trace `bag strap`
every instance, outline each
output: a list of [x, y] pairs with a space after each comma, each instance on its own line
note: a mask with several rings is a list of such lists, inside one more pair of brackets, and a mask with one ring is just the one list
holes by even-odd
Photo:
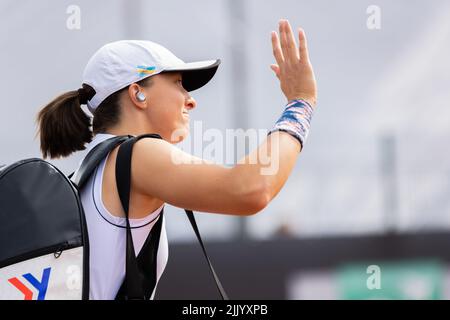
[[[156, 219], [156, 223], [154, 224], [137, 257], [137, 261], [138, 267], [144, 278], [144, 282], [143, 285], [145, 297], [151, 297], [154, 291], [157, 280], [157, 257], [164, 216], [164, 207]], [[127, 299], [127, 283], [125, 279], [122, 283], [116, 295], [115, 300], [122, 300]]]
[[222, 300], [229, 300], [228, 296], [225, 291], [215, 271], [209, 258], [207, 253], [200, 235], [200, 233], [197, 225], [195, 219], [193, 212], [190, 210], [185, 209], [185, 211], [192, 226], [199, 242], [202, 248], [202, 250], [206, 259], [211, 272], [213, 276], [218, 290], [222, 298]]
[[80, 190], [87, 181], [92, 174], [95, 169], [99, 164], [106, 156], [109, 152], [122, 143], [133, 136], [129, 135], [127, 136], [117, 136], [109, 138], [102, 142], [96, 145], [86, 156], [80, 166], [78, 170], [71, 173], [68, 177]]
[[[161, 135], [155, 134], [146, 134], [140, 136], [131, 138], [120, 145], [116, 161], [116, 183], [120, 199], [125, 213], [126, 223], [126, 264], [125, 287], [125, 292], [124, 299], [129, 300], [148, 299], [151, 297], [146, 297], [144, 287], [145, 277], [144, 275], [138, 266], [137, 258], [136, 258], [129, 219], [129, 205], [131, 182], [131, 171], [132, 149], [135, 142], [142, 138], [147, 137], [162, 139]], [[156, 283], [156, 276], [154, 280], [150, 285], [153, 289]]]

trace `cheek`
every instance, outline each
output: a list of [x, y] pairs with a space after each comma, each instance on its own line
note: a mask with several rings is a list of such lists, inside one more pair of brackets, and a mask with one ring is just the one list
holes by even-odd
[[173, 137], [185, 136], [189, 130], [189, 120], [183, 116], [182, 111], [172, 105], [173, 106], [167, 105], [165, 106], [167, 107], [158, 109], [158, 113], [154, 113], [153, 117], [152, 122], [154, 122], [161, 132], [165, 132], [165, 136], [172, 136], [172, 140], [178, 140]]
[[175, 125], [181, 121], [185, 120], [182, 113], [183, 109], [183, 104], [184, 100], [176, 99], [175, 98], [170, 101], [167, 101], [164, 108], [164, 118], [171, 123]]
[[181, 112], [178, 108], [166, 108], [163, 113], [162, 116], [164, 123], [168, 124], [166, 125], [177, 126], [180, 121], [184, 119], [183, 118]]
[[157, 100], [153, 100], [153, 104], [150, 106], [151, 110], [150, 116], [152, 121], [164, 131], [173, 131], [189, 125], [188, 123], [189, 121], [182, 113], [184, 102], [184, 97], [179, 95], [176, 91], [171, 95], [169, 94], [165, 96], [159, 96]]
[[154, 103], [150, 108], [151, 108], [151, 114], [155, 121], [166, 123], [170, 122], [176, 118], [177, 110], [176, 105], [172, 102], [165, 99]]

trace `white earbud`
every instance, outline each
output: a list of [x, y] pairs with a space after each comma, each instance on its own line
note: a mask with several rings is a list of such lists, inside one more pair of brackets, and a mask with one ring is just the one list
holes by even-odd
[[136, 95], [137, 100], [141, 102], [144, 102], [146, 100], [146, 96], [141, 92], [137, 92]]

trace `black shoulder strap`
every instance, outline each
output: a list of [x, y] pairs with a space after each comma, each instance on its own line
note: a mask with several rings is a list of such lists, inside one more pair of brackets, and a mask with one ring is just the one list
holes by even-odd
[[222, 300], [229, 300], [229, 299], [216, 273], [208, 256], [200, 235], [194, 216], [192, 211], [190, 210], [185, 209], [185, 211], [192, 226], [199, 242], [201, 246], [205, 257], [207, 261], [208, 265], [216, 283], [216, 285], [222, 298]]
[[130, 135], [128, 136], [118, 136], [112, 137], [100, 143], [93, 148], [86, 156], [80, 166], [78, 170], [73, 172], [68, 176], [75, 185], [80, 189], [82, 188], [101, 161], [105, 158], [108, 153], [120, 144], [133, 136]]
[[[125, 213], [126, 223], [126, 272], [124, 282], [115, 299], [135, 300], [136, 299], [148, 299], [151, 297], [146, 295], [143, 284], [148, 283], [147, 287], [151, 287], [151, 293], [156, 283], [156, 276], [152, 276], [152, 279], [146, 281], [145, 275], [139, 267], [135, 253], [129, 220], [129, 205], [131, 182], [131, 177], [132, 149], [135, 142], [142, 138], [147, 137], [163, 139], [157, 134], [145, 134], [128, 140], [120, 145], [117, 156], [116, 163], [116, 182], [119, 195]], [[159, 240], [159, 235], [152, 231], [149, 236], [152, 235]], [[162, 223], [161, 216], [158, 223]], [[157, 251], [157, 246], [152, 249]], [[159, 233], [161, 231], [159, 226]]]
[[[157, 257], [164, 216], [163, 215], [164, 207], [156, 219], [158, 219], [152, 228], [137, 257], [137, 263], [139, 271], [142, 273], [143, 279], [143, 297], [151, 298], [151, 296], [155, 288], [157, 280]], [[128, 299], [127, 288], [127, 282], [125, 278], [115, 298], [117, 300], [123, 300]]]

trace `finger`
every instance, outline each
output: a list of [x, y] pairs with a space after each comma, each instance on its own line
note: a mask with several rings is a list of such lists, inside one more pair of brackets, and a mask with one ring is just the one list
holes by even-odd
[[291, 61], [295, 61], [300, 59], [299, 54], [297, 48], [293, 31], [288, 20], [286, 20], [285, 23], [285, 30], [286, 34], [287, 42], [288, 55]]
[[270, 67], [274, 72], [277, 77], [279, 78], [280, 74], [279, 66], [274, 64], [271, 64]]
[[305, 62], [308, 62], [309, 60], [309, 55], [308, 51], [307, 42], [306, 36], [304, 30], [301, 28], [298, 29], [299, 35], [299, 45], [300, 59]]
[[287, 46], [287, 38], [285, 28], [285, 24], [283, 20], [281, 20], [280, 23], [279, 27], [280, 35], [280, 40], [282, 52], [284, 59], [285, 62], [290, 62], [290, 59]]
[[278, 65], [282, 64], [284, 62], [284, 58], [282, 53], [279, 40], [276, 32], [274, 31], [272, 31], [271, 36], [273, 52], [275, 58]]

